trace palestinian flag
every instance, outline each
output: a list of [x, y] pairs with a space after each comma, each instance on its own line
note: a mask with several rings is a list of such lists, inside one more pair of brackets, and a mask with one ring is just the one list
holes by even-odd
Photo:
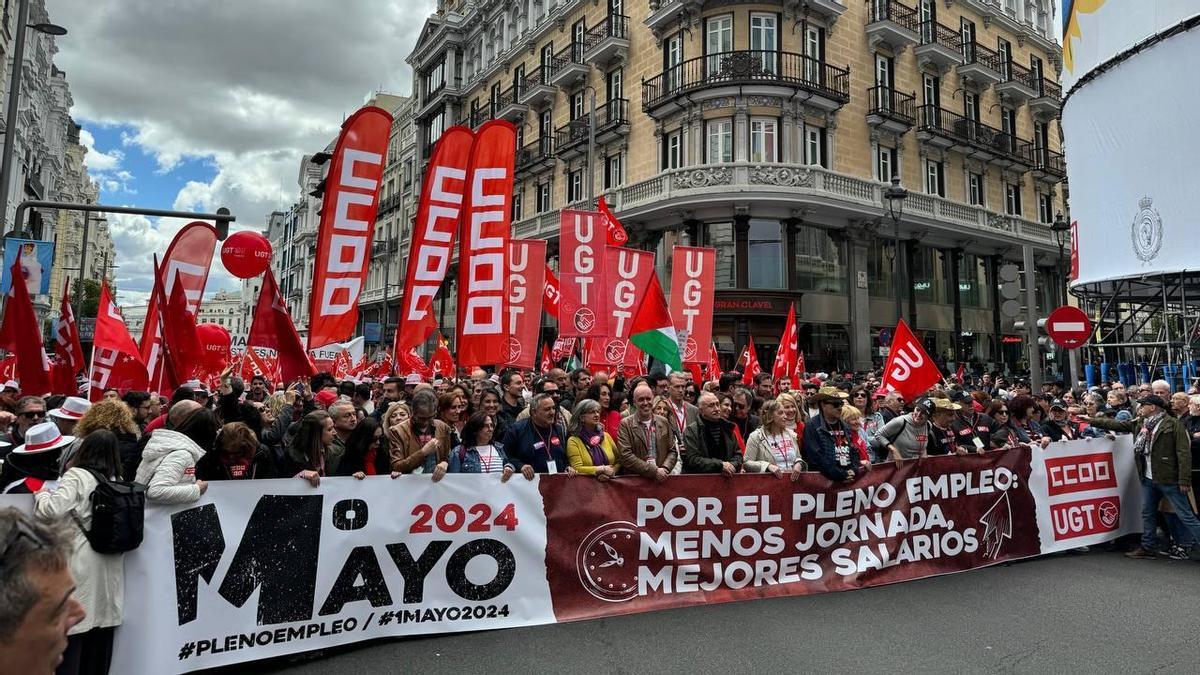
[[656, 274], [650, 274], [650, 283], [637, 310], [632, 323], [630, 342], [651, 357], [668, 365], [675, 370], [682, 370], [682, 360], [675, 330], [664, 295]]

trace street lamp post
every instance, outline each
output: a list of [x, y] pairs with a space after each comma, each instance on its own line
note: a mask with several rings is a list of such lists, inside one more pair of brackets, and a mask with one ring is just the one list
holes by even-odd
[[904, 203], [908, 195], [908, 191], [900, 185], [900, 177], [894, 174], [891, 179], [891, 185], [883, 190], [883, 197], [887, 204], [888, 215], [893, 222], [894, 230], [894, 250], [892, 271], [895, 294], [895, 308], [897, 325], [902, 317], [902, 308], [900, 248], [900, 222], [902, 218]]
[[64, 27], [49, 23], [27, 24], [29, 0], [19, 0], [11, 70], [5, 119], [5, 130], [2, 154], [0, 158], [0, 218], [4, 227], [4, 232], [8, 232], [7, 223], [7, 208], [12, 172], [12, 160], [15, 144], [16, 127], [25, 41], [25, 29], [29, 28], [50, 36], [62, 36], [68, 32]]
[[[1068, 285], [1067, 272], [1065, 266], [1065, 247], [1068, 241], [1070, 232], [1070, 226], [1061, 211], [1056, 214], [1055, 219], [1051, 226], [1051, 231], [1059, 250], [1058, 267], [1061, 283], [1061, 304], [1066, 306], [1068, 299]], [[1060, 363], [1060, 368], [1065, 367], [1069, 368], [1069, 372], [1064, 380], [1068, 387], [1074, 386], [1078, 372], [1078, 353], [1077, 349], [1068, 350], [1069, 366]]]

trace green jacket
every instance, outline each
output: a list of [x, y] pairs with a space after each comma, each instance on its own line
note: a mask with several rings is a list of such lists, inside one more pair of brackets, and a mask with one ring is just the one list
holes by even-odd
[[[1153, 481], [1157, 483], [1170, 484], [1177, 484], [1182, 487], [1189, 486], [1191, 481], [1191, 460], [1190, 437], [1184, 424], [1168, 414], [1163, 417], [1154, 433], [1151, 444], [1150, 457]], [[1138, 434], [1144, 424], [1144, 418], [1136, 417], [1124, 422], [1106, 418], [1090, 418], [1088, 423], [1100, 429]], [[1138, 453], [1135, 457], [1140, 478], [1145, 475], [1145, 456]]]

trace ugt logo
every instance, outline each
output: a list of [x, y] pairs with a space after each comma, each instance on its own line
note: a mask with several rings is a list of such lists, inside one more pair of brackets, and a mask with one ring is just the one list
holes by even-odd
[[891, 377], [894, 381], [906, 381], [914, 371], [922, 367], [925, 363], [925, 356], [922, 350], [912, 343], [906, 343], [896, 351], [892, 364]]

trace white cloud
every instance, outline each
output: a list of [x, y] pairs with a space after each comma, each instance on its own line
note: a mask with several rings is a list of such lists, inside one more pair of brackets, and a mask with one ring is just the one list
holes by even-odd
[[96, 149], [94, 136], [87, 129], [80, 129], [80, 143], [88, 150], [83, 161], [91, 173], [105, 172], [117, 169], [124, 159], [124, 153], [119, 150], [112, 150], [106, 153]]
[[[225, 205], [238, 217], [237, 228], [261, 229], [268, 213], [298, 199], [297, 175], [301, 156], [324, 147], [335, 137], [342, 119], [360, 105], [366, 92], [378, 89], [406, 94], [410, 91], [411, 73], [405, 61], [426, 18], [435, 10], [435, 0], [358, 0], [341, 4], [280, 0], [228, 3], [195, 2], [169, 3], [144, 0], [46, 0], [51, 19], [70, 20], [71, 34], [59, 40], [56, 64], [67, 72], [75, 104], [72, 115], [91, 124], [122, 124], [133, 130], [121, 134], [122, 146], [146, 152], [155, 159], [158, 172], [169, 172], [187, 159], [209, 161], [216, 172], [209, 182], [188, 181], [170, 203], [138, 204], [147, 207], [210, 211]], [[126, 219], [114, 229], [123, 290], [149, 290], [149, 255], [164, 252], [174, 231], [168, 222]], [[102, 188], [126, 201], [136, 188], [136, 176], [121, 177], [123, 150], [114, 148], [103, 155], [114, 162], [88, 163], [93, 175], [103, 174]], [[216, 262], [208, 288], [235, 283]], [[96, 45], [104, 45], [103, 58], [97, 58]]]

